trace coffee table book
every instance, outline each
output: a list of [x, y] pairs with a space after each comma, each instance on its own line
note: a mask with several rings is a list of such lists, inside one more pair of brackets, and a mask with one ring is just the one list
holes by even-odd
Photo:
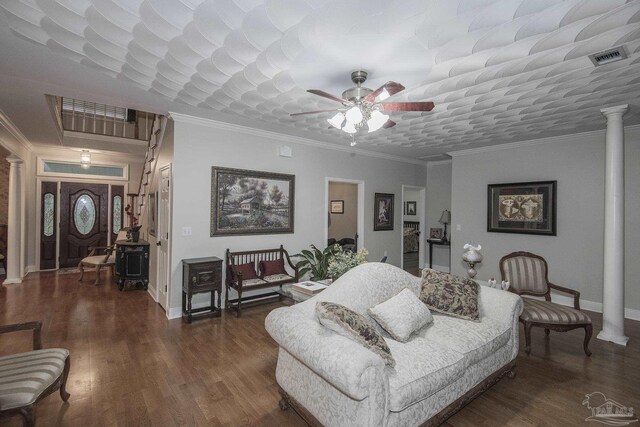
[[315, 282], [309, 281], [304, 281], [306, 282], [296, 283], [292, 285], [292, 290], [303, 293], [309, 295], [315, 295], [327, 288], [327, 285]]

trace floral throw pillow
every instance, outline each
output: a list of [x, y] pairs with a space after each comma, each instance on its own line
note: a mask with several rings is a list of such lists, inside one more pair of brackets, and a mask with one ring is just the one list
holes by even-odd
[[479, 285], [473, 280], [429, 269], [424, 269], [422, 273], [422, 279], [420, 300], [432, 310], [437, 312], [464, 319], [476, 321], [480, 321], [480, 317], [478, 305], [479, 289]]
[[382, 357], [386, 365], [393, 367], [395, 366], [395, 361], [392, 356], [390, 349], [384, 339], [378, 332], [374, 326], [368, 319], [344, 306], [339, 304], [327, 302], [318, 302], [316, 305], [316, 313], [321, 324], [331, 330], [337, 333], [355, 341]]

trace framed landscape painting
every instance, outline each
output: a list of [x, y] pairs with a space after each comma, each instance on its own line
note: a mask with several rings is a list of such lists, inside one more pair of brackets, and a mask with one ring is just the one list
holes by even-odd
[[218, 167], [214, 166], [212, 170], [211, 211], [211, 236], [290, 233], [294, 233], [294, 223], [295, 175]]
[[374, 231], [394, 230], [394, 194], [380, 193], [375, 193], [374, 202]]
[[556, 193], [557, 181], [541, 181], [533, 182], [488, 185], [488, 212], [487, 216], [488, 226], [487, 231], [492, 232], [521, 233], [556, 236]]

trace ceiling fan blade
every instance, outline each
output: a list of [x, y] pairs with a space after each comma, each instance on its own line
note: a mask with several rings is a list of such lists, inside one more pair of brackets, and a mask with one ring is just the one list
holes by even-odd
[[393, 121], [389, 119], [388, 121], [381, 127], [385, 129], [393, 127], [396, 125], [396, 122]]
[[401, 84], [396, 82], [390, 81], [380, 87], [370, 94], [364, 97], [364, 100], [371, 103], [375, 102], [377, 97], [382, 93], [385, 88], [390, 97], [391, 96], [404, 90], [406, 88]]
[[327, 112], [331, 112], [338, 111], [337, 109], [329, 109], [327, 110], [322, 110], [306, 112], [294, 113], [290, 114], [291, 117], [296, 116], [321, 113]]
[[435, 106], [433, 102], [400, 102], [398, 103], [382, 103], [378, 104], [381, 111], [391, 112], [400, 111], [431, 111]]
[[349, 104], [349, 101], [346, 100], [335, 96], [321, 90], [317, 90], [311, 89], [306, 91], [308, 92], [325, 98], [327, 98], [341, 103], [345, 103]]

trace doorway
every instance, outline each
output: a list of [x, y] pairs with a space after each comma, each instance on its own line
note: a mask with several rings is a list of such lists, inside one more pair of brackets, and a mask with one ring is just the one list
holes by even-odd
[[337, 243], [341, 245], [344, 250], [355, 251], [364, 247], [363, 236], [364, 232], [364, 181], [335, 178], [326, 178], [325, 201], [327, 212], [327, 218], [325, 224], [325, 245], [329, 245]]
[[169, 277], [170, 271], [170, 250], [169, 245], [171, 233], [171, 164], [160, 168], [159, 196], [157, 246], [158, 244], [157, 258], [157, 283], [158, 301], [166, 312], [168, 309], [168, 295], [170, 295], [169, 285], [170, 281]]
[[90, 247], [104, 247], [114, 242], [118, 233], [123, 226], [123, 199], [126, 186], [106, 183], [69, 182], [47, 181], [42, 180], [39, 187], [39, 242], [37, 256], [41, 270], [76, 267], [81, 260], [88, 255]]
[[402, 192], [403, 222], [402, 233], [401, 264], [404, 270], [417, 275], [424, 266], [425, 242], [425, 199], [426, 191], [425, 187], [402, 185]]

